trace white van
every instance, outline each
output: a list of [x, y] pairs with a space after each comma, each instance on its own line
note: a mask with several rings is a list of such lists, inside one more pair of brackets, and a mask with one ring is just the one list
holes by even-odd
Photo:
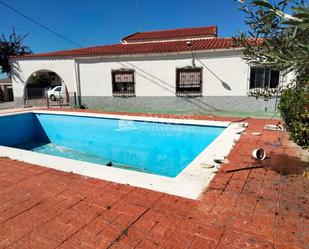
[[62, 91], [62, 86], [57, 86], [52, 89], [47, 91], [48, 98], [49, 98], [53, 101], [55, 101], [61, 97]]

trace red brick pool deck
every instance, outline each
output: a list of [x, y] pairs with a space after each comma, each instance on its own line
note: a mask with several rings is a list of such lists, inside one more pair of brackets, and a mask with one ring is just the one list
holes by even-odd
[[[39, 248], [57, 248], [61, 249], [78, 248], [86, 249], [99, 248], [199, 248], [274, 248], [278, 249], [299, 248], [309, 248], [309, 180], [301, 175], [307, 164], [298, 157], [297, 152], [289, 141], [286, 133], [275, 131], [264, 131], [263, 126], [267, 123], [275, 123], [279, 120], [247, 119], [249, 126], [229, 155], [229, 163], [222, 166], [209, 186], [198, 200], [191, 200], [153, 191], [96, 179], [59, 171], [5, 158], [0, 158], [0, 248], [16, 249]], [[262, 165], [251, 158], [251, 150], [258, 146], [265, 148], [269, 155]], [[228, 173], [228, 170], [240, 169], [252, 165], [258, 165], [263, 167], [236, 171]], [[229, 118], [196, 117], [202, 119], [236, 120]], [[253, 136], [250, 132], [261, 132], [262, 136]]]

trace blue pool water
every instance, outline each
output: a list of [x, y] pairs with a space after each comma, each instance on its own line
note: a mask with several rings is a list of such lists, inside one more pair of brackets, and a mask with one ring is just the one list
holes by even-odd
[[110, 166], [139, 171], [171, 177], [175, 177], [207, 147], [226, 127], [221, 127], [186, 125], [124, 120], [54, 114], [43, 114], [27, 113], [0, 117], [0, 145], [18, 148], [56, 156], [100, 164], [104, 167]]

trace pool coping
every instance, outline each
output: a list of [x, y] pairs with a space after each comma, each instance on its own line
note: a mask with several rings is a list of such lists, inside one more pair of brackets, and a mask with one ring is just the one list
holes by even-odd
[[[226, 127], [220, 135], [210, 144], [184, 169], [175, 177], [173, 178], [152, 174], [110, 167], [102, 167], [102, 165], [65, 158], [4, 146], [0, 146], [0, 156], [22, 161], [67, 172], [71, 172], [86, 176], [134, 186], [153, 190], [175, 195], [191, 199], [197, 199], [206, 188], [220, 166], [220, 164], [214, 163], [214, 158], [225, 159], [245, 129], [245, 123], [235, 123], [227, 121], [216, 121], [189, 119], [181, 119], [141, 116], [79, 112], [69, 111], [31, 110], [11, 113], [0, 114], [0, 116], [9, 116], [27, 113], [46, 114], [55, 114], [94, 117], [134, 121], [142, 121], [166, 123], [194, 125], [213, 126]], [[216, 166], [212, 168], [203, 167], [202, 163]]]

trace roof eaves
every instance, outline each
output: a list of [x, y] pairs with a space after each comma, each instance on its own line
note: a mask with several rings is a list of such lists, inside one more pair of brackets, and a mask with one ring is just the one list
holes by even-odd
[[121, 40], [122, 42], [126, 40], [126, 39], [131, 37], [140, 33], [141, 32], [136, 32], [134, 33], [129, 35], [122, 38]]
[[[201, 29], [205, 28], [210, 29], [208, 30], [214, 29], [214, 33], [214, 37], [218, 37], [218, 29], [217, 25], [213, 25], [209, 26], [201, 27], [183, 28], [172, 29], [162, 30], [154, 30], [150, 31], [138, 32], [131, 34], [123, 38], [122, 37], [122, 41], [124, 41], [138, 34], [148, 34], [160, 32], [180, 31], [183, 30]], [[150, 40], [154, 38], [138, 38], [136, 39], [131, 39], [131, 41], [136, 40], [141, 40], [141, 41], [149, 39]], [[213, 34], [210, 34], [211, 37]], [[163, 37], [161, 38], [165, 38], [167, 37]]]
[[[167, 42], [165, 47], [162, 50], [162, 46], [151, 47], [151, 43], [149, 43], [150, 48], [147, 48], [148, 44], [137, 44], [133, 45], [119, 44], [108, 45], [106, 46], [90, 47], [86, 48], [69, 50], [57, 51], [48, 53], [34, 54], [22, 56], [15, 56], [10, 58], [12, 59], [29, 60], [33, 59], [44, 58], [52, 58], [73, 59], [77, 57], [87, 57], [123, 55], [142, 54], [150, 54], [163, 53], [184, 52], [190, 50], [185, 47], [183, 42]], [[191, 49], [196, 51], [218, 49], [223, 48], [227, 49], [233, 45], [227, 42], [232, 38], [219, 38], [221, 39], [193, 41], [193, 45]], [[138, 48], [132, 49], [135, 45]], [[199, 42], [203, 42], [200, 45]], [[141, 49], [137, 49], [140, 47]]]
[[[105, 58], [126, 57], [141, 57], [145, 56], [166, 55], [173, 55], [188, 54], [192, 54], [192, 51], [188, 50], [184, 51], [175, 51], [167, 52], [169, 51], [161, 52], [157, 52], [139, 53], [135, 53], [129, 54], [125, 53], [111, 54], [97, 54], [93, 55], [89, 54], [73, 55], [52, 55], [48, 56], [44, 55], [44, 56], [22, 57], [16, 59], [19, 59], [27, 60], [44, 59], [81, 59], [92, 58], [97, 57], [95, 58], [100, 58], [104, 57]], [[218, 52], [222, 51], [241, 50], [241, 48], [235, 47], [231, 47], [227, 48], [223, 48], [205, 49], [198, 49], [194, 50], [194, 52], [203, 53]]]
[[12, 83], [12, 79], [8, 78], [4, 78], [6, 79], [0, 79], [0, 83]]

